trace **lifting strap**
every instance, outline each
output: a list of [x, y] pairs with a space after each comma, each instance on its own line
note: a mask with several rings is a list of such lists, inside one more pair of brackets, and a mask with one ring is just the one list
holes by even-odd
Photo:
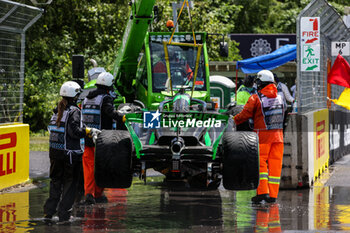
[[194, 29], [192, 22], [192, 18], [191, 16], [189, 4], [188, 0], [184, 0], [178, 16], [176, 21], [175, 28], [174, 26], [173, 31], [168, 43], [169, 44], [171, 44], [171, 42], [175, 32], [177, 26], [182, 12], [185, 5], [186, 4], [191, 27], [194, 41], [194, 45], [196, 45], [196, 40], [195, 36]]
[[[194, 79], [191, 92], [191, 98], [192, 98], [195, 86], [196, 79], [198, 71], [198, 67], [201, 53], [202, 45], [203, 44], [197, 44], [196, 41], [192, 19], [188, 0], [184, 0], [178, 16], [176, 22], [175, 26], [173, 29], [172, 34], [168, 42], [163, 42], [165, 55], [166, 65], [168, 76], [169, 83], [170, 85], [171, 95], [173, 96], [172, 82], [171, 78], [170, 69], [169, 56], [168, 52], [167, 45], [178, 45], [195, 47], [199, 50], [197, 50], [196, 64], [194, 74]], [[172, 43], [172, 39], [175, 33], [175, 31], [185, 5], [186, 4], [187, 9], [193, 37], [194, 44], [182, 43]]]

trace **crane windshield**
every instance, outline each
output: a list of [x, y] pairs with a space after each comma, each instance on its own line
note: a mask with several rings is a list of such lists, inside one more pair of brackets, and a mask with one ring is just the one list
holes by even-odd
[[[203, 52], [202, 50], [200, 58], [198, 65], [198, 70], [196, 80], [194, 76], [198, 49], [199, 48], [194, 47], [174, 45], [167, 45], [167, 49], [168, 49], [171, 80], [172, 88], [177, 89], [186, 86], [190, 87], [192, 89], [193, 85], [196, 85], [194, 90], [198, 91], [202, 90], [206, 90], [205, 75], [205, 66]], [[164, 48], [162, 41], [151, 41], [150, 43], [152, 71], [152, 76], [153, 92], [159, 92], [163, 91], [168, 90], [170, 85], [168, 77], [168, 72], [166, 66], [166, 62]]]

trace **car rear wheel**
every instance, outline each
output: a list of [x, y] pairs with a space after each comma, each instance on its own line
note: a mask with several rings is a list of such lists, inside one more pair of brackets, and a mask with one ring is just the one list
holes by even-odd
[[95, 156], [95, 179], [96, 183], [99, 187], [112, 188], [127, 188], [131, 186], [132, 180], [132, 161], [131, 163], [132, 146], [130, 136], [128, 131], [116, 130], [102, 130], [98, 137], [96, 141]]
[[225, 189], [232, 190], [246, 190], [257, 189], [259, 182], [259, 143], [257, 134], [254, 132], [241, 132], [238, 131], [234, 132], [225, 132], [223, 139], [223, 148], [224, 152], [223, 161], [223, 185]]

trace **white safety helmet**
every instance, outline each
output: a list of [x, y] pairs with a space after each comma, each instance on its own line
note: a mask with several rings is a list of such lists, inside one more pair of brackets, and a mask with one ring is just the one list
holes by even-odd
[[275, 82], [273, 73], [271, 71], [267, 70], [262, 70], [257, 73], [257, 80], [260, 80], [262, 82], [273, 82], [271, 83]]
[[114, 79], [113, 75], [108, 72], [103, 72], [99, 74], [97, 78], [96, 83], [97, 84], [105, 86], [110, 87], [113, 85], [113, 81]]
[[61, 86], [60, 91], [60, 96], [65, 97], [74, 97], [82, 92], [81, 88], [79, 84], [73, 81], [67, 81]]

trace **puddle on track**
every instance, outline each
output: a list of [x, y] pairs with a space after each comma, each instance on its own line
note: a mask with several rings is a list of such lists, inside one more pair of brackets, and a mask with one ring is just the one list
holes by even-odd
[[[0, 199], [0, 232], [92, 232], [120, 231], [131, 232], [261, 232], [278, 231], [293, 232], [297, 231], [310, 232], [323, 232], [350, 231], [350, 187], [315, 187], [311, 189], [295, 190], [281, 190], [277, 204], [252, 205], [250, 198], [255, 195], [255, 191], [242, 191], [236, 192], [225, 190], [221, 187], [217, 190], [206, 191], [187, 188], [182, 184], [167, 186], [162, 181], [164, 177], [150, 177], [146, 186], [140, 181], [135, 180], [132, 187], [128, 189], [107, 189], [105, 193], [109, 200], [109, 204], [100, 204], [92, 206], [75, 206], [73, 213], [73, 217], [69, 223], [58, 224], [58, 218], [54, 217], [51, 223], [44, 222], [42, 208], [48, 194], [48, 185], [25, 192], [1, 194]], [[43, 182], [48, 183], [48, 179]]]

